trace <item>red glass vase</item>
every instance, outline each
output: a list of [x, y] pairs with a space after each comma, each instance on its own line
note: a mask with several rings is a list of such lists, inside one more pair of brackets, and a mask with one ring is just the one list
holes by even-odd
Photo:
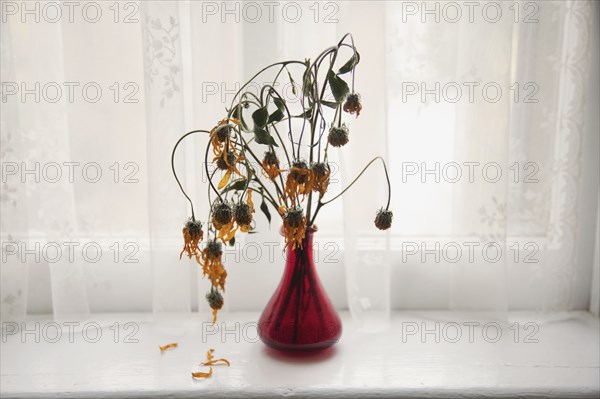
[[313, 238], [314, 230], [309, 228], [306, 233], [302, 247], [295, 249], [288, 248], [286, 265], [282, 279], [280, 283], [263, 312], [258, 323], [258, 333], [262, 341], [267, 345], [273, 348], [286, 351], [296, 351], [324, 349], [331, 346], [337, 342], [341, 334], [342, 328], [341, 321], [331, 302], [322, 286], [315, 269], [313, 254]]

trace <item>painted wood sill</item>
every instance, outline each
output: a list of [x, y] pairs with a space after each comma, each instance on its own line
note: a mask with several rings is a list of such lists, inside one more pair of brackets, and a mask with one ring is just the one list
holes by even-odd
[[[265, 398], [286, 396], [342, 398], [389, 397], [425, 398], [440, 397], [598, 397], [600, 393], [600, 364], [599, 319], [585, 312], [549, 315], [542, 318], [529, 313], [511, 313], [511, 324], [499, 331], [497, 326], [467, 313], [437, 312], [394, 312], [390, 329], [380, 334], [366, 334], [353, 331], [348, 313], [342, 314], [345, 328], [341, 341], [329, 351], [318, 354], [289, 357], [268, 349], [256, 337], [256, 313], [223, 313], [218, 324], [203, 323], [197, 314], [156, 318], [146, 314], [101, 314], [75, 325], [40, 317], [23, 324], [3, 323], [0, 393], [2, 398], [68, 397], [87, 398], [213, 398], [246, 397]], [[199, 365], [209, 348], [215, 348], [215, 355], [229, 358], [232, 367], [214, 367], [212, 379], [192, 380], [190, 372], [204, 370]], [[161, 354], [157, 346], [178, 341], [178, 348]]]

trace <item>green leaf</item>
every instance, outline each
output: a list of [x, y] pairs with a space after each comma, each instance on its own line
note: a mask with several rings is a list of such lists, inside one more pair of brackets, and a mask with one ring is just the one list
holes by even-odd
[[349, 72], [353, 70], [360, 60], [360, 56], [358, 52], [355, 52], [349, 60], [339, 69], [338, 74], [344, 74]]
[[349, 91], [349, 88], [346, 82], [337, 75], [332, 71], [329, 71], [327, 79], [331, 89], [333, 95], [337, 103], [341, 103], [345, 98]]
[[252, 114], [252, 118], [254, 122], [256, 127], [262, 128], [266, 126], [268, 121], [269, 115], [268, 111], [266, 107], [263, 107], [258, 109]]
[[286, 68], [290, 82], [292, 85], [292, 92], [295, 96], [297, 93], [296, 88], [296, 84], [290, 72], [290, 71]]
[[323, 100], [319, 102], [321, 103], [321, 104], [334, 109], [337, 108], [338, 104], [339, 103], [328, 101]]
[[[243, 107], [238, 107], [236, 106], [232, 115], [232, 118], [236, 118], [239, 119], [240, 123], [241, 130], [245, 132], [251, 132], [251, 131], [248, 126], [243, 115]], [[238, 117], [238, 110], [240, 111]]]
[[223, 192], [244, 190], [246, 188], [246, 184], [247, 180], [245, 179], [238, 179], [228, 184], [223, 190]]
[[284, 111], [286, 107], [285, 106], [285, 102], [281, 99], [278, 97], [274, 97], [273, 100], [278, 109], [283, 112]]
[[228, 243], [230, 246], [234, 246], [235, 244], [235, 237], [232, 237], [231, 240], [228, 241]]
[[292, 116], [292, 117], [297, 118], [310, 119], [312, 115], [312, 108], [308, 108], [304, 113], [297, 115]]
[[270, 225], [271, 221], [271, 215], [267, 205], [264, 199], [264, 195], [263, 198], [262, 202], [260, 206], [261, 211], [264, 213]]
[[310, 68], [310, 60], [305, 60], [306, 69], [303, 75], [303, 91], [304, 95], [308, 97], [312, 89], [313, 83], [312, 76]]
[[303, 92], [306, 97], [309, 97], [310, 95], [311, 90], [313, 89], [312, 76], [313, 75], [307, 75], [305, 79], [303, 81]]
[[278, 122], [282, 120], [284, 117], [284, 113], [279, 109], [278, 109], [275, 111], [269, 116], [268, 123]]
[[255, 129], [254, 134], [256, 143], [261, 144], [278, 146], [274, 139], [273, 138], [266, 130], [262, 129]]
[[248, 126], [245, 121], [243, 117], [240, 120], [240, 124], [242, 131], [243, 131], [247, 133], [253, 132], [252, 131]]

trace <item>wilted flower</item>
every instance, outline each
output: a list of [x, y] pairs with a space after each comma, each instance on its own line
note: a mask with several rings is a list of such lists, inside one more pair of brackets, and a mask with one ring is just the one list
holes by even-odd
[[224, 291], [226, 277], [228, 276], [222, 264], [222, 244], [216, 240], [212, 240], [207, 243], [205, 248], [202, 250], [200, 264], [202, 268], [204, 276], [208, 277], [211, 282], [213, 287], [217, 287]]
[[246, 177], [238, 170], [236, 165], [245, 159], [242, 155], [238, 155], [232, 144], [229, 149], [225, 148], [213, 159], [213, 162], [216, 163], [217, 167], [222, 170], [226, 170], [225, 174], [221, 180], [218, 185], [219, 190], [226, 186], [234, 172], [242, 178]]
[[323, 162], [319, 162], [317, 163], [313, 163], [311, 167], [311, 172], [312, 170], [314, 184], [313, 185], [313, 190], [320, 193], [322, 196], [326, 192], [328, 187], [330, 175], [330, 169], [328, 164]]
[[211, 131], [211, 143], [213, 147], [213, 151], [215, 155], [220, 155], [225, 148], [227, 139], [231, 131], [231, 127], [228, 123], [227, 119], [222, 119]]
[[231, 206], [227, 201], [217, 200], [212, 209], [212, 222], [215, 229], [220, 230], [224, 226], [228, 224], [232, 221], [233, 214]]
[[264, 156], [262, 163], [262, 167], [265, 174], [273, 181], [281, 172], [279, 168], [279, 160], [275, 152], [267, 151]]
[[338, 127], [334, 126], [331, 127], [328, 136], [328, 143], [334, 147], [341, 147], [347, 144], [349, 140], [349, 135], [347, 126], [344, 124]]
[[183, 236], [184, 240], [184, 245], [183, 249], [180, 254], [180, 260], [185, 251], [190, 259], [193, 256], [197, 256], [199, 252], [198, 244], [203, 239], [203, 233], [201, 221], [197, 221], [190, 218], [186, 223], [182, 231]]
[[235, 205], [234, 212], [234, 217], [235, 221], [239, 227], [241, 232], [248, 232], [251, 228], [251, 224], [253, 219], [253, 215], [254, 210], [248, 204], [244, 203], [240, 203]]
[[285, 193], [286, 197], [291, 199], [292, 203], [296, 204], [299, 195], [306, 195], [311, 192], [313, 185], [312, 171], [308, 167], [307, 163], [302, 160], [297, 160], [293, 162], [288, 174], [286, 182]]
[[213, 317], [213, 323], [216, 323], [217, 313], [222, 307], [224, 303], [223, 297], [219, 291], [213, 287], [211, 287], [211, 291], [205, 296], [209, 304], [212, 309]]
[[217, 167], [221, 170], [227, 170], [231, 167], [233, 166], [236, 161], [236, 157], [234, 153], [230, 151], [226, 150], [218, 157], [215, 158]]
[[229, 124], [225, 124], [221, 123], [216, 127], [215, 136], [216, 140], [220, 142], [225, 142], [230, 135], [231, 133], [232, 128]]
[[293, 207], [285, 210], [283, 216], [283, 230], [287, 249], [291, 245], [292, 249], [302, 248], [302, 243], [305, 238], [307, 221], [305, 216], [301, 207]]
[[356, 113], [357, 118], [362, 110], [362, 106], [360, 100], [360, 95], [357, 93], [352, 93], [347, 96], [346, 101], [343, 106], [343, 110], [348, 113], [352, 114]]
[[207, 243], [205, 248], [206, 254], [209, 259], [213, 259], [220, 258], [222, 254], [222, 245], [219, 241], [214, 240]]
[[392, 223], [393, 215], [392, 211], [385, 209], [381, 208], [377, 213], [376, 217], [374, 221], [376, 227], [381, 230], [386, 230], [390, 228]]

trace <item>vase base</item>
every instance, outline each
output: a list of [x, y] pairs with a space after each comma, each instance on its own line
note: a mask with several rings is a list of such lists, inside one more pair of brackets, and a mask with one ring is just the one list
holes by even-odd
[[339, 341], [338, 340], [318, 343], [308, 344], [303, 345], [280, 343], [274, 342], [267, 339], [262, 339], [261, 336], [261, 341], [267, 346], [272, 349], [279, 351], [288, 352], [315, 352], [324, 350], [330, 348]]

